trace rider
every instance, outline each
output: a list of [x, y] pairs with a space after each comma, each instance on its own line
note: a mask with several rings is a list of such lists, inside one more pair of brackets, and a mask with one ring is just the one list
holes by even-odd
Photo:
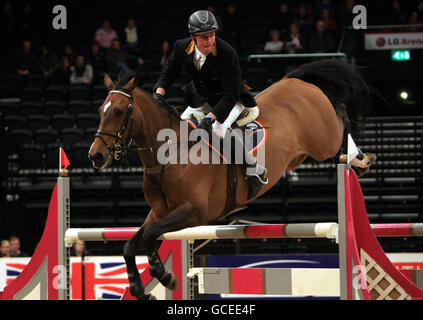
[[243, 146], [247, 179], [249, 186], [248, 199], [253, 198], [259, 191], [262, 185], [268, 182], [266, 169], [255, 160], [244, 147], [242, 140], [238, 135], [232, 132], [230, 128], [232, 124], [246, 107], [250, 108], [256, 106], [256, 102], [241, 80], [241, 71], [236, 51], [226, 42], [214, 34], [218, 29], [217, 22], [213, 14], [205, 9], [193, 13], [190, 17], [188, 23], [188, 30], [190, 34], [190, 38], [181, 39], [176, 42], [159, 79], [153, 89], [153, 97], [160, 105], [166, 105], [164, 97], [166, 90], [184, 70], [193, 80], [183, 87], [185, 95], [185, 102], [188, 107], [182, 115], [182, 119], [188, 119], [194, 110], [208, 112], [207, 116], [201, 121], [197, 128], [206, 130], [210, 135], [213, 130], [222, 140], [228, 132]]

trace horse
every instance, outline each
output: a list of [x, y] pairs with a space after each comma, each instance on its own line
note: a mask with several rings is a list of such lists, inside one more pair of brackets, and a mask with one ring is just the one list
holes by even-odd
[[[126, 264], [131, 294], [138, 299], [156, 299], [153, 295], [145, 292], [135, 261], [136, 250], [144, 246], [149, 262], [151, 275], [157, 278], [168, 289], [177, 290], [178, 282], [174, 274], [166, 271], [158, 254], [160, 243], [157, 238], [164, 233], [207, 224], [222, 217], [228, 195], [226, 191], [227, 183], [226, 176], [227, 168], [226, 164], [206, 164], [180, 163], [163, 165], [157, 162], [158, 148], [167, 141], [158, 141], [157, 136], [162, 129], [171, 128], [178, 134], [182, 123], [177, 113], [156, 103], [151, 94], [139, 88], [136, 75], [115, 83], [106, 76], [104, 82], [109, 91], [104, 103], [99, 107], [100, 123], [89, 153], [93, 166], [98, 169], [109, 167], [115, 159], [119, 159], [127, 152], [129, 143], [134, 139], [144, 169], [143, 178], [143, 190], [144, 196], [151, 209], [139, 230], [124, 246], [123, 253]], [[352, 131], [360, 113], [370, 104], [370, 90], [357, 68], [343, 60], [323, 60], [303, 65], [255, 96], [260, 111], [258, 119], [269, 130], [265, 151], [265, 163], [268, 173], [268, 184], [264, 185], [255, 198], [247, 201], [248, 186], [241, 166], [237, 164], [236, 173], [238, 178], [236, 184], [235, 207], [243, 207], [272, 188], [287, 170], [295, 170], [308, 156], [320, 162], [338, 156], [346, 133]], [[363, 167], [369, 168], [373, 159], [368, 157], [364, 161]]]

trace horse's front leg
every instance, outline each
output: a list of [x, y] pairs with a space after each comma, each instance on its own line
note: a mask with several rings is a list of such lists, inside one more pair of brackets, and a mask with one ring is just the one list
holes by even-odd
[[143, 239], [144, 225], [138, 231], [131, 239], [127, 241], [124, 247], [124, 257], [127, 268], [127, 271], [130, 289], [130, 293], [135, 297], [140, 300], [152, 300], [156, 298], [153, 295], [145, 294], [145, 288], [141, 281], [139, 272], [136, 263], [136, 258], [137, 252], [140, 248], [144, 247]]
[[166, 271], [158, 253], [157, 241], [156, 240], [159, 236], [167, 232], [177, 231], [186, 228], [200, 225], [201, 221], [198, 211], [191, 204], [184, 204], [172, 211], [167, 215], [161, 218], [161, 219], [146, 227], [143, 234], [144, 243], [150, 266], [150, 274], [158, 279], [161, 284], [170, 290], [174, 291], [177, 290], [178, 285], [176, 276], [171, 272]]

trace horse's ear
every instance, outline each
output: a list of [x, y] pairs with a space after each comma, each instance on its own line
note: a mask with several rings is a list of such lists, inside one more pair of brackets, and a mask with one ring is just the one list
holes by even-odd
[[136, 86], [136, 76], [133, 77], [129, 80], [125, 86], [125, 88], [129, 90], [133, 90]]
[[111, 90], [114, 85], [114, 84], [111, 78], [106, 74], [104, 76], [104, 84], [108, 90]]
[[126, 82], [125, 88], [132, 91], [135, 87], [139, 87], [141, 84], [142, 75], [138, 72], [133, 72], [132, 74], [128, 75], [130, 80]]

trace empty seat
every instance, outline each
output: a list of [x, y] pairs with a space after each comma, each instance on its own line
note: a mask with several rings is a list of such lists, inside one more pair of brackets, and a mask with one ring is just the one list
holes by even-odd
[[43, 109], [44, 114], [50, 115], [61, 114], [65, 112], [66, 108], [66, 103], [62, 101], [47, 101], [49, 102], [45, 102], [42, 109]]
[[7, 142], [10, 148], [14, 150], [20, 148], [23, 144], [31, 142], [32, 136], [32, 131], [28, 129], [16, 129], [9, 131], [7, 135]]
[[27, 102], [22, 102], [20, 106], [20, 113], [23, 115], [27, 116], [32, 115], [39, 114], [43, 113], [43, 109], [42, 104], [41, 102], [33, 101], [25, 101]]
[[97, 85], [92, 88], [91, 96], [91, 100], [104, 100], [108, 94], [108, 91], [106, 87], [105, 87], [103, 83], [102, 85]]
[[27, 124], [26, 124], [31, 130], [35, 130], [39, 129], [46, 128], [49, 126], [50, 122], [50, 117], [46, 115], [39, 114], [37, 115], [31, 115], [27, 117]]
[[90, 88], [87, 86], [77, 85], [79, 86], [71, 86], [68, 93], [68, 96], [70, 100], [80, 100], [89, 101], [90, 99]]
[[42, 100], [43, 96], [43, 91], [41, 88], [35, 87], [25, 87], [27, 88], [23, 88], [20, 95], [21, 101], [35, 101], [39, 102]]
[[154, 83], [158, 80], [161, 74], [161, 71], [151, 71], [147, 73], [146, 72], [146, 77], [145, 81], [147, 82]]
[[49, 86], [45, 91], [44, 97], [45, 101], [66, 101], [67, 97], [67, 92], [66, 87], [60, 86]]
[[65, 128], [60, 131], [60, 133], [59, 138], [62, 143], [67, 144], [73, 144], [79, 142], [83, 139], [84, 133], [85, 132], [81, 129], [77, 128]]
[[6, 75], [2, 77], [2, 81], [1, 83], [5, 97], [18, 97], [20, 94], [23, 84], [23, 79], [18, 75]]
[[148, 92], [152, 92], [152, 90], [155, 84], [155, 82], [147, 82], [145, 83], [140, 87], [144, 90]]
[[8, 115], [4, 117], [4, 124], [8, 129], [8, 131], [16, 129], [22, 129], [26, 128], [26, 118], [22, 116], [16, 115]]
[[246, 72], [244, 76], [245, 79], [248, 85], [253, 88], [253, 90], [257, 91], [258, 90], [263, 90], [269, 86], [270, 72], [266, 69], [260, 69], [256, 68], [258, 69], [251, 69]]
[[106, 99], [98, 99], [96, 100], [92, 100], [91, 103], [91, 111], [97, 111], [100, 106], [102, 106], [105, 100]]
[[43, 148], [40, 144], [34, 143], [23, 144], [22, 146], [19, 150], [18, 154], [19, 160], [19, 164], [21, 169], [32, 168], [41, 168], [44, 166], [43, 159]]
[[58, 168], [59, 166], [59, 146], [61, 146], [57, 143], [52, 143], [45, 146], [45, 163], [47, 168]]
[[72, 163], [73, 167], [87, 168], [92, 166], [91, 162], [88, 157], [88, 152], [90, 148], [90, 144], [86, 142], [79, 142], [72, 145]]
[[99, 118], [98, 114], [94, 113], [82, 113], [77, 116], [76, 123], [79, 128], [85, 129], [98, 126], [99, 122]]
[[16, 103], [1, 102], [0, 105], [0, 113], [2, 116], [11, 115], [9, 114], [15, 115], [19, 113], [19, 105]]
[[57, 115], [53, 115], [51, 121], [51, 125], [54, 129], [61, 130], [65, 128], [72, 128], [74, 125], [75, 116], [68, 114], [55, 114]]
[[53, 128], [42, 128], [44, 129], [39, 129], [35, 131], [34, 136], [35, 141], [42, 144], [47, 144], [52, 143], [57, 141], [58, 137], [58, 130], [57, 130]]
[[78, 100], [73, 100], [75, 101], [70, 101], [68, 105], [68, 112], [71, 114], [77, 115], [82, 113], [86, 113], [90, 111], [91, 107], [90, 108], [90, 104], [88, 101]]
[[39, 88], [41, 89], [44, 88], [46, 80], [44, 76], [40, 75], [36, 75], [32, 74], [33, 75], [28, 75], [26, 82], [27, 86]]

